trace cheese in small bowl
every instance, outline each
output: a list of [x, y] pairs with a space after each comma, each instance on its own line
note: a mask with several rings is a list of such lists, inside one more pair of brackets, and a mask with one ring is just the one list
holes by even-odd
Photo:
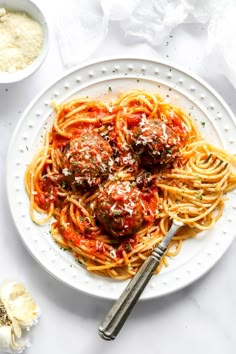
[[0, 0], [0, 83], [7, 83], [19, 81], [31, 75], [42, 63], [46, 56], [48, 44], [48, 29], [44, 17], [39, 9], [30, 0], [12, 1], [14, 0], [6, 1]]
[[23, 69], [32, 63], [38, 56], [42, 50], [43, 40], [43, 31], [41, 25], [27, 14], [22, 12], [15, 12], [9, 11], [4, 8], [0, 8], [0, 72], [7, 72], [11, 73]]

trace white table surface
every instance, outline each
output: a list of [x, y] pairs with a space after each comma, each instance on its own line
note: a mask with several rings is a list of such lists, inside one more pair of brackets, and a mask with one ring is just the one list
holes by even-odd
[[[8, 278], [22, 281], [31, 292], [41, 308], [41, 317], [39, 323], [30, 333], [32, 345], [25, 353], [31, 354], [68, 353], [72, 354], [125, 353], [156, 353], [197, 354], [201, 353], [216, 354], [234, 354], [236, 350], [236, 308], [235, 304], [236, 294], [235, 259], [236, 245], [235, 241], [223, 258], [201, 279], [184, 289], [168, 296], [148, 301], [139, 302], [116, 340], [112, 342], [105, 342], [97, 335], [97, 328], [102, 318], [112, 305], [111, 301], [91, 297], [75, 291], [51, 277], [31, 256], [23, 245], [11, 218], [6, 194], [5, 179], [5, 164], [8, 145], [15, 126], [22, 112], [39, 91], [62, 75], [65, 71], [61, 61], [53, 28], [53, 20], [56, 14], [55, 1], [42, 0], [38, 1], [48, 17], [51, 25], [51, 43], [48, 57], [38, 72], [24, 82], [8, 85], [0, 85], [0, 223], [1, 227], [0, 240], [0, 282]], [[110, 23], [108, 36], [91, 58], [97, 58], [109, 55], [117, 56], [122, 55], [142, 56], [167, 59], [197, 73], [215, 88], [224, 98], [236, 114], [235, 89], [227, 80], [219, 74], [213, 61], [205, 57], [206, 29], [201, 25], [183, 25], [173, 32], [173, 38], [171, 38], [156, 50], [143, 43], [127, 40], [119, 28], [118, 23]]]

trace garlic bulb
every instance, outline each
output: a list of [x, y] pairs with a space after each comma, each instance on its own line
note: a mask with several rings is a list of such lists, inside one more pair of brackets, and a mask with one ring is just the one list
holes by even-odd
[[27, 292], [23, 284], [17, 283], [13, 281], [8, 281], [3, 284], [0, 288], [0, 349], [7, 352], [12, 353], [21, 353], [25, 348], [25, 347], [30, 345], [28, 339], [22, 339], [22, 333], [25, 329], [29, 329], [32, 325], [36, 323], [39, 315], [39, 311], [38, 307], [32, 298], [31, 294]]

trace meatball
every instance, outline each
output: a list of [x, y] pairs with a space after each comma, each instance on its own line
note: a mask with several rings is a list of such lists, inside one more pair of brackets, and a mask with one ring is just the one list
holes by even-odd
[[98, 198], [96, 215], [97, 219], [108, 234], [118, 237], [131, 235], [137, 231], [141, 226], [144, 218], [142, 205], [140, 201], [141, 192], [139, 190], [136, 186], [131, 185], [131, 183], [127, 181], [118, 181], [110, 184], [102, 193]]
[[72, 181], [77, 183], [78, 185], [87, 186], [95, 186], [99, 184], [102, 180], [108, 176], [110, 168], [113, 164], [112, 155], [112, 149], [108, 142], [101, 137], [100, 135], [93, 132], [85, 131], [78, 137], [72, 140], [67, 147], [64, 153], [64, 164], [62, 172], [65, 176], [71, 177]]
[[140, 164], [145, 167], [150, 167], [153, 165], [161, 165], [166, 164], [174, 160], [174, 158], [178, 155], [180, 144], [179, 145], [180, 140], [175, 131], [165, 124], [167, 123], [158, 120], [150, 121], [146, 120], [140, 122], [138, 126], [133, 127], [130, 131], [130, 142], [133, 150]]

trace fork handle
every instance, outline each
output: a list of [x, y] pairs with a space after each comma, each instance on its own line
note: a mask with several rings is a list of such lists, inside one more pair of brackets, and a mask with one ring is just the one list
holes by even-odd
[[167, 245], [164, 243], [160, 243], [153, 251], [151, 255], [147, 258], [133, 278], [123, 292], [120, 297], [115, 303], [104, 319], [101, 323], [98, 330], [99, 334], [103, 339], [107, 340], [111, 340], [115, 339], [125, 322], [139, 298], [150, 279], [160, 262], [167, 249]]

